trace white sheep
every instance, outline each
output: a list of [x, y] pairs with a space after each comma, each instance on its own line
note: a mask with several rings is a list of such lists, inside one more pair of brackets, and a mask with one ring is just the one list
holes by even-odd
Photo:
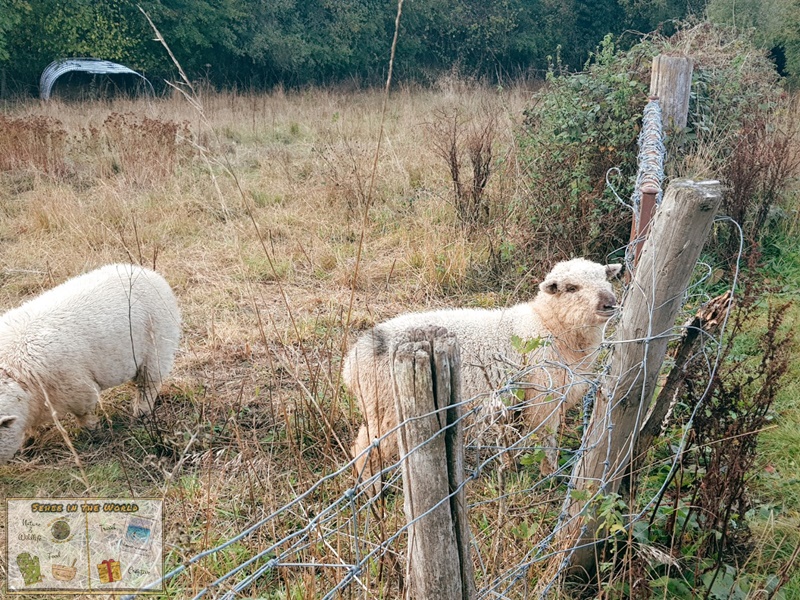
[[93, 427], [98, 420], [94, 413], [100, 391], [134, 379], [138, 387], [138, 397], [134, 400], [133, 415], [151, 409], [162, 382], [171, 370], [180, 339], [180, 311], [171, 288], [161, 275], [140, 266], [113, 264], [73, 278], [0, 316], [0, 464], [7, 462], [21, 445], [27, 431], [38, 425], [52, 420], [52, 410], [60, 417], [71, 411], [82, 426]]
[[[457, 336], [461, 352], [461, 392], [464, 400], [498, 389], [504, 384], [513, 366], [522, 364], [525, 359], [511, 342], [515, 336], [523, 340], [542, 339], [545, 343], [526, 359], [530, 365], [532, 359], [540, 368], [532, 369], [527, 377], [526, 401], [538, 397], [538, 402], [529, 402], [523, 412], [524, 421], [531, 430], [539, 427], [546, 421], [556, 431], [564, 412], [579, 403], [588, 388], [586, 382], [602, 339], [604, 323], [617, 311], [616, 298], [609, 280], [620, 272], [622, 264], [603, 265], [581, 258], [558, 263], [539, 285], [540, 291], [532, 301], [504, 309], [448, 309], [401, 315], [378, 325], [360, 337], [345, 358], [343, 373], [345, 384], [358, 401], [365, 421], [361, 427], [353, 447], [356, 471], [366, 477], [379, 470], [378, 456], [384, 465], [391, 464], [398, 454], [396, 435], [390, 435], [379, 443], [380, 452], [373, 451], [370, 465], [363, 451], [397, 425], [389, 363], [391, 348], [400, 334], [412, 328], [436, 325], [444, 327]], [[551, 452], [547, 459], [552, 463], [557, 455]], [[549, 397], [549, 401], [542, 402], [541, 397]]]

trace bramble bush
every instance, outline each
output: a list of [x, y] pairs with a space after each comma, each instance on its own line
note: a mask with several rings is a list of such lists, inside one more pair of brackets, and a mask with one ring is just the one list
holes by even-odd
[[[637, 141], [647, 97], [652, 57], [660, 53], [686, 54], [695, 61], [687, 129], [667, 140], [666, 177], [717, 178], [726, 186], [722, 210], [744, 227], [745, 240], [755, 250], [772, 223], [768, 217], [774, 207], [779, 207], [799, 164], [796, 126], [788, 116], [789, 100], [781, 87], [773, 64], [742, 32], [703, 23], [682, 29], [670, 38], [651, 36], [623, 52], [617, 49], [611, 36], [606, 36], [581, 73], [563, 72], [557, 56], [547, 75], [547, 85], [534, 96], [518, 134], [518, 147], [527, 178], [527, 192], [521, 200], [522, 226], [527, 228], [524, 253], [542, 261], [586, 255], [601, 259], [627, 244], [631, 217], [606, 184], [608, 169], [620, 169], [611, 180], [619, 197], [627, 202], [632, 195], [637, 165]], [[729, 268], [738, 248], [738, 234], [723, 226], [715, 229], [716, 259]]]
[[581, 255], [603, 256], [624, 245], [629, 233], [629, 219], [605, 183], [606, 172], [613, 167], [620, 168], [620, 175], [613, 180], [621, 197], [629, 198], [636, 171], [637, 139], [641, 125], [641, 115], [646, 95], [650, 61], [656, 50], [652, 43], [644, 42], [625, 52], [618, 52], [610, 35], [606, 37], [582, 73], [563, 73], [558, 57], [547, 74], [548, 85], [535, 95], [525, 117], [518, 141], [521, 157], [528, 180], [528, 190], [524, 200], [523, 212], [529, 231], [527, 246], [534, 251], [546, 247], [553, 255], [545, 258], [558, 259]]

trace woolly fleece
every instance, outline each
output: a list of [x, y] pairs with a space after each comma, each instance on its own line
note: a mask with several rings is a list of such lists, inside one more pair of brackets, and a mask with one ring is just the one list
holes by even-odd
[[[528, 382], [532, 385], [525, 399], [541, 398], [546, 391], [554, 401], [530, 403], [523, 413], [528, 428], [533, 430], [546, 421], [557, 432], [562, 413], [579, 402], [587, 389], [586, 382], [602, 339], [603, 326], [616, 310], [616, 299], [609, 280], [619, 273], [622, 266], [618, 264], [603, 265], [581, 258], [557, 263], [539, 286], [539, 292], [532, 301], [504, 309], [448, 309], [401, 315], [378, 325], [358, 339], [346, 357], [343, 372], [344, 381], [351, 393], [358, 399], [365, 421], [360, 430], [352, 450], [357, 458], [356, 470], [366, 477], [379, 469], [374, 451], [372, 465], [367, 465], [364, 452], [371, 443], [397, 426], [389, 362], [391, 349], [403, 332], [412, 328], [433, 325], [445, 327], [457, 337], [461, 352], [462, 398], [467, 399], [500, 388], [525, 359], [512, 346], [513, 335], [525, 340], [541, 338], [547, 341], [527, 362], [542, 366], [531, 371]], [[384, 464], [390, 464], [398, 455], [396, 436], [390, 435], [380, 442], [380, 454]]]
[[82, 426], [93, 426], [97, 420], [94, 413], [100, 391], [134, 379], [140, 391], [133, 407], [134, 415], [150, 409], [165, 377], [169, 374], [180, 340], [180, 312], [173, 292], [162, 276], [148, 269], [133, 265], [113, 264], [73, 278], [0, 316], [0, 465], [9, 460], [21, 445], [27, 430], [52, 419], [50, 405], [59, 417], [71, 411]]

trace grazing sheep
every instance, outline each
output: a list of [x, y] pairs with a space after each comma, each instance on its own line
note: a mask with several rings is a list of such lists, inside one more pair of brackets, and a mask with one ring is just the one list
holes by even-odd
[[[521, 365], [525, 360], [511, 343], [514, 336], [526, 341], [540, 338], [545, 342], [527, 362], [538, 366], [527, 378], [526, 401], [549, 394], [551, 401], [564, 398], [564, 402], [530, 402], [523, 411], [523, 417], [529, 429], [535, 429], [547, 421], [557, 431], [563, 412], [578, 404], [587, 389], [586, 379], [602, 339], [602, 327], [617, 309], [615, 294], [609, 280], [620, 272], [622, 264], [603, 265], [581, 258], [557, 263], [539, 286], [540, 293], [531, 301], [505, 309], [450, 309], [404, 314], [380, 324], [360, 337], [345, 359], [343, 374], [345, 383], [358, 400], [365, 419], [353, 447], [357, 473], [368, 476], [378, 470], [378, 452], [372, 451], [372, 465], [366, 465], [367, 456], [358, 456], [376, 439], [384, 435], [397, 425], [389, 363], [391, 347], [400, 334], [412, 328], [433, 325], [445, 327], [457, 336], [461, 351], [462, 398], [467, 399], [501, 388], [514, 365]], [[380, 456], [385, 464], [390, 464], [398, 455], [397, 438], [393, 434], [380, 442]], [[551, 469], [556, 466], [557, 454], [553, 451], [547, 454]]]
[[52, 419], [51, 409], [60, 417], [71, 411], [82, 426], [94, 426], [98, 420], [94, 412], [100, 391], [134, 379], [139, 389], [132, 411], [137, 415], [151, 408], [164, 378], [169, 374], [180, 339], [180, 314], [174, 294], [162, 276], [148, 269], [133, 265], [113, 264], [71, 279], [10, 311], [0, 317], [0, 464], [7, 462], [21, 445], [27, 430]]

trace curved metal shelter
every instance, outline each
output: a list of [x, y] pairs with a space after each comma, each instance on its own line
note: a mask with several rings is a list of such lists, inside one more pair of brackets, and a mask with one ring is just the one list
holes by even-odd
[[102, 59], [90, 58], [71, 58], [54, 61], [43, 70], [40, 79], [40, 97], [44, 100], [49, 100], [52, 88], [59, 77], [70, 72], [82, 72], [92, 74], [108, 75], [121, 74], [133, 75], [139, 77], [147, 83], [154, 95], [155, 93], [152, 84], [141, 74], [123, 65]]

